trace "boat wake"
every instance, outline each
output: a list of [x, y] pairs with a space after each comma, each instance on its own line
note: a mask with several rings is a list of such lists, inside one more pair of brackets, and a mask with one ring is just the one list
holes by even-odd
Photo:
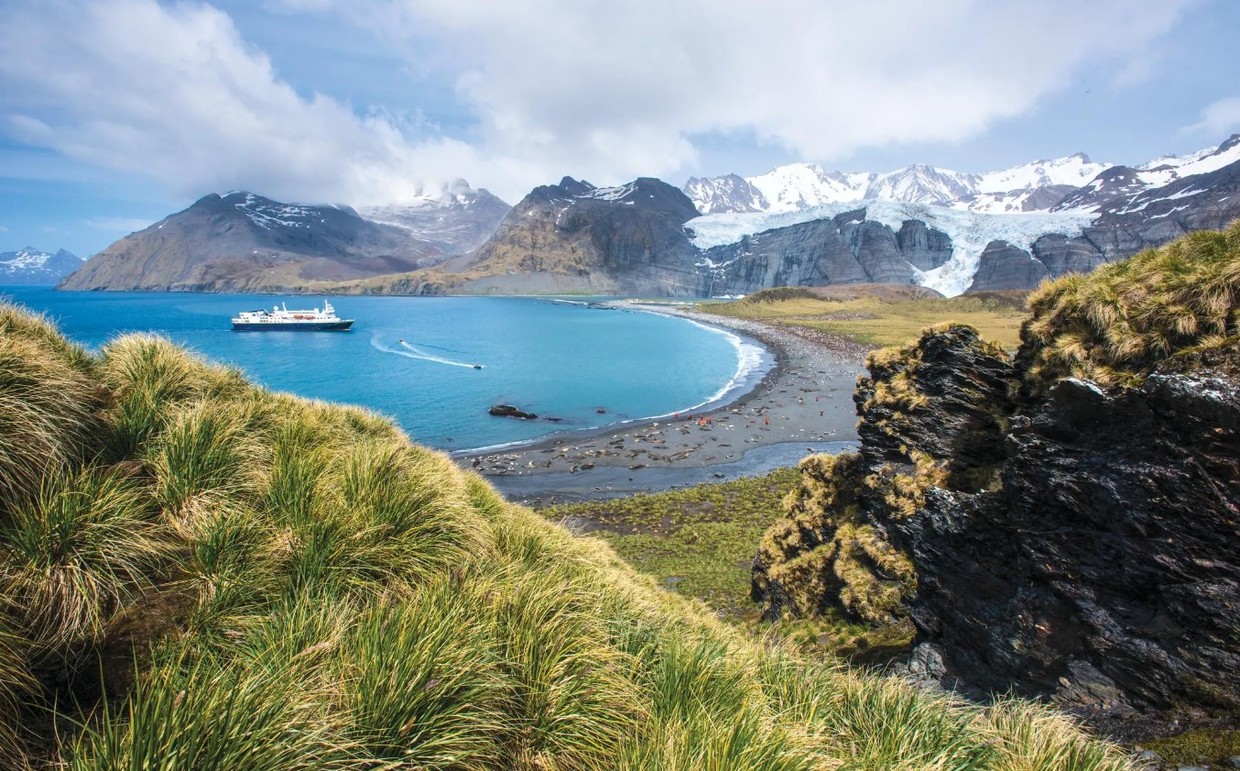
[[402, 339], [397, 342], [398, 347], [394, 348], [383, 344], [377, 336], [371, 338], [371, 345], [378, 350], [413, 359], [472, 369], [482, 369], [482, 365], [457, 361], [431, 354], [409, 343]]

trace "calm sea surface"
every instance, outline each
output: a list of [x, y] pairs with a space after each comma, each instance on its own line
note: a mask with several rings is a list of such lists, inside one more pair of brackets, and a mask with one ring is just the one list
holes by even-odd
[[[119, 333], [155, 331], [216, 361], [239, 366], [253, 381], [274, 390], [369, 407], [395, 419], [415, 440], [441, 449], [458, 450], [530, 440], [559, 431], [598, 427], [617, 422], [674, 413], [737, 394], [769, 363], [761, 349], [738, 338], [679, 319], [654, 314], [592, 308], [581, 303], [537, 298], [447, 298], [343, 297], [332, 299], [340, 317], [357, 319], [350, 332], [231, 332], [229, 317], [238, 311], [268, 307], [285, 299], [291, 309], [321, 305], [321, 298], [254, 295], [59, 292], [46, 288], [0, 287], [0, 295], [52, 317], [69, 338], [95, 349]], [[561, 421], [525, 421], [488, 416], [487, 407], [502, 402]]]

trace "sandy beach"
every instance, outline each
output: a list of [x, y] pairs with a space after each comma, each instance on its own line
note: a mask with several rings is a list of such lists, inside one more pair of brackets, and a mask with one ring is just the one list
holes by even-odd
[[854, 408], [851, 397], [856, 377], [863, 372], [864, 346], [807, 329], [787, 327], [700, 313], [678, 305], [625, 303], [626, 308], [678, 315], [759, 341], [775, 358], [775, 364], [749, 392], [713, 409], [606, 428], [560, 434], [539, 442], [494, 452], [465, 453], [455, 457], [458, 463], [483, 475], [510, 499], [532, 505], [651, 491], [756, 474], [792, 464], [809, 452], [840, 451], [856, 441]]

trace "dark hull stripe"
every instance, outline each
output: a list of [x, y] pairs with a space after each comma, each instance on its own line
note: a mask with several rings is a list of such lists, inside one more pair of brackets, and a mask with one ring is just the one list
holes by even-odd
[[232, 327], [233, 331], [347, 331], [353, 322], [348, 320], [338, 322], [324, 322], [318, 323], [314, 322], [296, 323], [233, 323]]

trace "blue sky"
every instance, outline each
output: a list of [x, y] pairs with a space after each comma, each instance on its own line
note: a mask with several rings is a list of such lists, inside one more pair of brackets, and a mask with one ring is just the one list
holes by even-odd
[[1133, 163], [1216, 144], [1240, 128], [1239, 4], [1228, 0], [952, 0], [920, 1], [732, 0], [513, 0], [504, 3], [457, 0], [233, 0], [161, 3], [150, 0], [5, 0], [0, 9], [8, 49], [0, 58], [0, 251], [30, 245], [88, 255], [210, 192], [247, 189], [282, 200], [374, 204], [404, 201], [459, 175], [514, 202], [532, 187], [568, 174], [606, 185], [649, 174], [679, 185], [690, 176], [760, 173], [783, 162], [816, 161], [837, 169], [888, 171], [917, 161], [972, 172], [1083, 151], [1098, 161]]

